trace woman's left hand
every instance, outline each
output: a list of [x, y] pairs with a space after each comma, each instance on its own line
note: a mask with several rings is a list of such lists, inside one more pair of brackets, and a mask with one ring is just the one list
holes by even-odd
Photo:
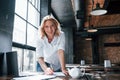
[[66, 69], [62, 69], [62, 72], [67, 76], [69, 76], [69, 74], [67, 70]]

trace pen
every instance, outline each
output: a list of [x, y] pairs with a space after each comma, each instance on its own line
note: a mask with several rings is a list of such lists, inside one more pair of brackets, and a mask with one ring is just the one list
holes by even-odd
[[53, 66], [54, 65], [50, 64], [50, 67], [53, 71]]

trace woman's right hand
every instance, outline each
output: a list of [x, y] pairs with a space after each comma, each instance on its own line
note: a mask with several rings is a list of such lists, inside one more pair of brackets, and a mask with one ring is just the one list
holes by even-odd
[[45, 74], [50, 75], [52, 75], [54, 73], [53, 69], [49, 68], [48, 67], [45, 71]]

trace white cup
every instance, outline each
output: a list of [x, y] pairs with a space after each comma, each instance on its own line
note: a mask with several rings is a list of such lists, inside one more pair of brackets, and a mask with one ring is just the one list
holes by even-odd
[[111, 67], [111, 63], [110, 60], [104, 60], [104, 67]]
[[82, 66], [85, 65], [85, 60], [81, 60], [80, 63]]

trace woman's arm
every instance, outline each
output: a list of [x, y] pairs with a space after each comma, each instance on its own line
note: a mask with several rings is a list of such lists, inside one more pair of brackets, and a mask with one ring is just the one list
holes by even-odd
[[67, 70], [66, 69], [65, 64], [64, 51], [65, 50], [60, 49], [59, 51], [58, 49], [59, 61], [60, 59], [61, 68], [62, 72], [66, 75], [69, 75]]
[[53, 70], [51, 68], [47, 67], [47, 66], [44, 61], [44, 58], [43, 57], [39, 57], [38, 62], [45, 73], [46, 74], [50, 75], [53, 74]]

